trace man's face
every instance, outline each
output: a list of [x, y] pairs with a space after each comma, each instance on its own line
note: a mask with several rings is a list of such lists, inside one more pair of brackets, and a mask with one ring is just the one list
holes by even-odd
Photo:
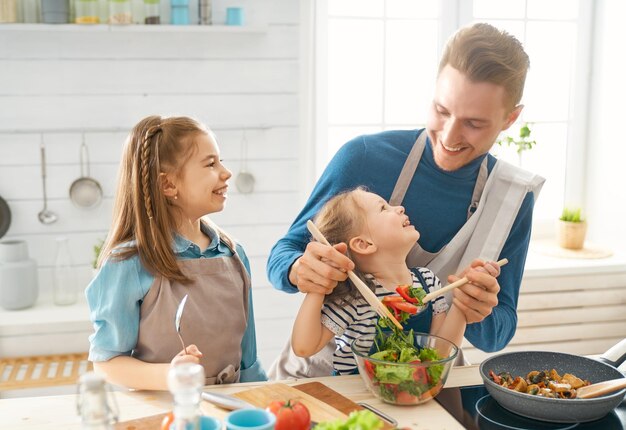
[[428, 114], [427, 131], [432, 144], [435, 162], [442, 169], [448, 171], [456, 170], [489, 151], [501, 131], [507, 129], [519, 116], [522, 106], [518, 106], [511, 111], [506, 106], [506, 93], [502, 86], [486, 82], [472, 82], [463, 74], [448, 64], [440, 73], [437, 80], [434, 98]]

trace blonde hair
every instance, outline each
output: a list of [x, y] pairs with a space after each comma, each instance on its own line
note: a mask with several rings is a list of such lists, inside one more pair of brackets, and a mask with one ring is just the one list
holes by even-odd
[[529, 58], [518, 39], [506, 32], [485, 23], [478, 23], [461, 29], [455, 33], [447, 43], [439, 65], [439, 74], [447, 64], [456, 69], [467, 76], [472, 82], [488, 82], [504, 87], [507, 97], [504, 105], [511, 110], [521, 101], [527, 73], [530, 66]]
[[[315, 224], [331, 245], [343, 242], [348, 244], [351, 238], [360, 235], [367, 226], [365, 212], [355, 197], [358, 192], [367, 192], [366, 187], [358, 187], [356, 188], [342, 192], [329, 199], [322, 207], [315, 218]], [[343, 282], [340, 282], [330, 295], [326, 295], [325, 302], [334, 302], [339, 304], [348, 303], [350, 299], [358, 296], [358, 291], [349, 279]], [[371, 281], [364, 277], [356, 267], [354, 271], [373, 291], [375, 287]], [[350, 257], [350, 250], [348, 246], [347, 256]]]
[[[128, 135], [124, 148], [118, 175], [118, 183], [113, 212], [113, 222], [98, 262], [98, 267], [109, 257], [122, 260], [138, 255], [143, 266], [153, 275], [159, 274], [169, 279], [184, 282], [190, 281], [179, 268], [172, 245], [174, 241], [178, 208], [170, 203], [162, 191], [159, 178], [161, 173], [178, 173], [197, 148], [194, 138], [202, 134], [207, 135], [211, 133], [204, 125], [193, 119], [186, 117], [173, 117], [149, 116], [138, 122]], [[212, 222], [203, 220], [219, 233], [228, 246], [234, 251], [234, 242]], [[118, 246], [132, 241], [136, 242], [131, 246]]]

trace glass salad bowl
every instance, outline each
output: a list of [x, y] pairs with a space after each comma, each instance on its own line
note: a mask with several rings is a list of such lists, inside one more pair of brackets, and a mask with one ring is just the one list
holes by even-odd
[[356, 360], [360, 374], [368, 389], [378, 398], [387, 403], [398, 405], [417, 405], [428, 401], [435, 397], [443, 388], [451, 367], [458, 354], [458, 349], [453, 343], [435, 335], [410, 331], [379, 332], [375, 335], [371, 334], [358, 337], [352, 343], [351, 348]]

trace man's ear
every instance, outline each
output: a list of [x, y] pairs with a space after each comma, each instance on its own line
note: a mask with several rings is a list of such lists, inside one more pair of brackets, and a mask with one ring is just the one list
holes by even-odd
[[351, 251], [357, 254], [366, 255], [374, 253], [377, 249], [377, 246], [373, 243], [367, 238], [362, 236], [358, 236], [353, 238], [349, 241], [348, 245]]
[[159, 185], [164, 195], [169, 198], [175, 198], [178, 193], [177, 187], [171, 179], [169, 174], [163, 173], [159, 173]]
[[519, 104], [521, 105], [518, 105], [511, 111], [507, 117], [504, 127], [503, 126], [502, 131], [506, 130], [517, 120], [521, 113], [524, 107], [524, 105]]

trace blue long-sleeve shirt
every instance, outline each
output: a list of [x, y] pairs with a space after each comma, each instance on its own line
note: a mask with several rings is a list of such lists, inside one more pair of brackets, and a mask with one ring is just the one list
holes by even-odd
[[[306, 227], [306, 221], [313, 218], [327, 199], [340, 192], [359, 186], [366, 186], [371, 191], [389, 200], [404, 163], [421, 130], [398, 130], [357, 137], [344, 145], [331, 160], [312, 192], [306, 204], [293, 223], [286, 235], [275, 244], [268, 259], [267, 270], [269, 279], [275, 288], [293, 294], [298, 290], [288, 279], [289, 270], [294, 261], [302, 255], [310, 237]], [[488, 157], [488, 172], [492, 170], [496, 160], [490, 153], [479, 157], [456, 171], [444, 171], [435, 164], [431, 145], [429, 140], [402, 203], [413, 225], [420, 231], [419, 245], [428, 252], [437, 252], [451, 240], [465, 223], [476, 179], [484, 157]], [[532, 193], [528, 193], [521, 206], [501, 254], [501, 258], [506, 257], [510, 263], [502, 268], [498, 279], [501, 289], [498, 295], [498, 305], [493, 308], [492, 314], [479, 323], [469, 324], [464, 335], [474, 346], [488, 352], [500, 350], [506, 346], [515, 333], [517, 322], [517, 305], [520, 285], [530, 238], [534, 200]]]
[[[140, 318], [140, 305], [155, 279], [141, 264], [140, 258], [136, 255], [125, 260], [107, 260], [85, 291], [90, 310], [90, 318], [94, 326], [94, 333], [89, 337], [90, 342], [89, 361], [106, 361], [116, 356], [123, 355], [129, 356], [137, 344]], [[242, 352], [240, 382], [246, 382], [267, 380], [266, 374], [258, 360], [252, 296], [251, 288], [248, 297], [248, 314], [247, 327], [241, 342]], [[202, 224], [202, 229], [211, 239], [209, 246], [203, 251], [194, 243], [181, 236], [175, 236], [174, 251], [178, 259], [213, 258], [233, 255], [230, 249], [221, 242], [217, 232]], [[248, 259], [242, 247], [237, 243], [236, 251], [250, 275], [250, 267]]]

